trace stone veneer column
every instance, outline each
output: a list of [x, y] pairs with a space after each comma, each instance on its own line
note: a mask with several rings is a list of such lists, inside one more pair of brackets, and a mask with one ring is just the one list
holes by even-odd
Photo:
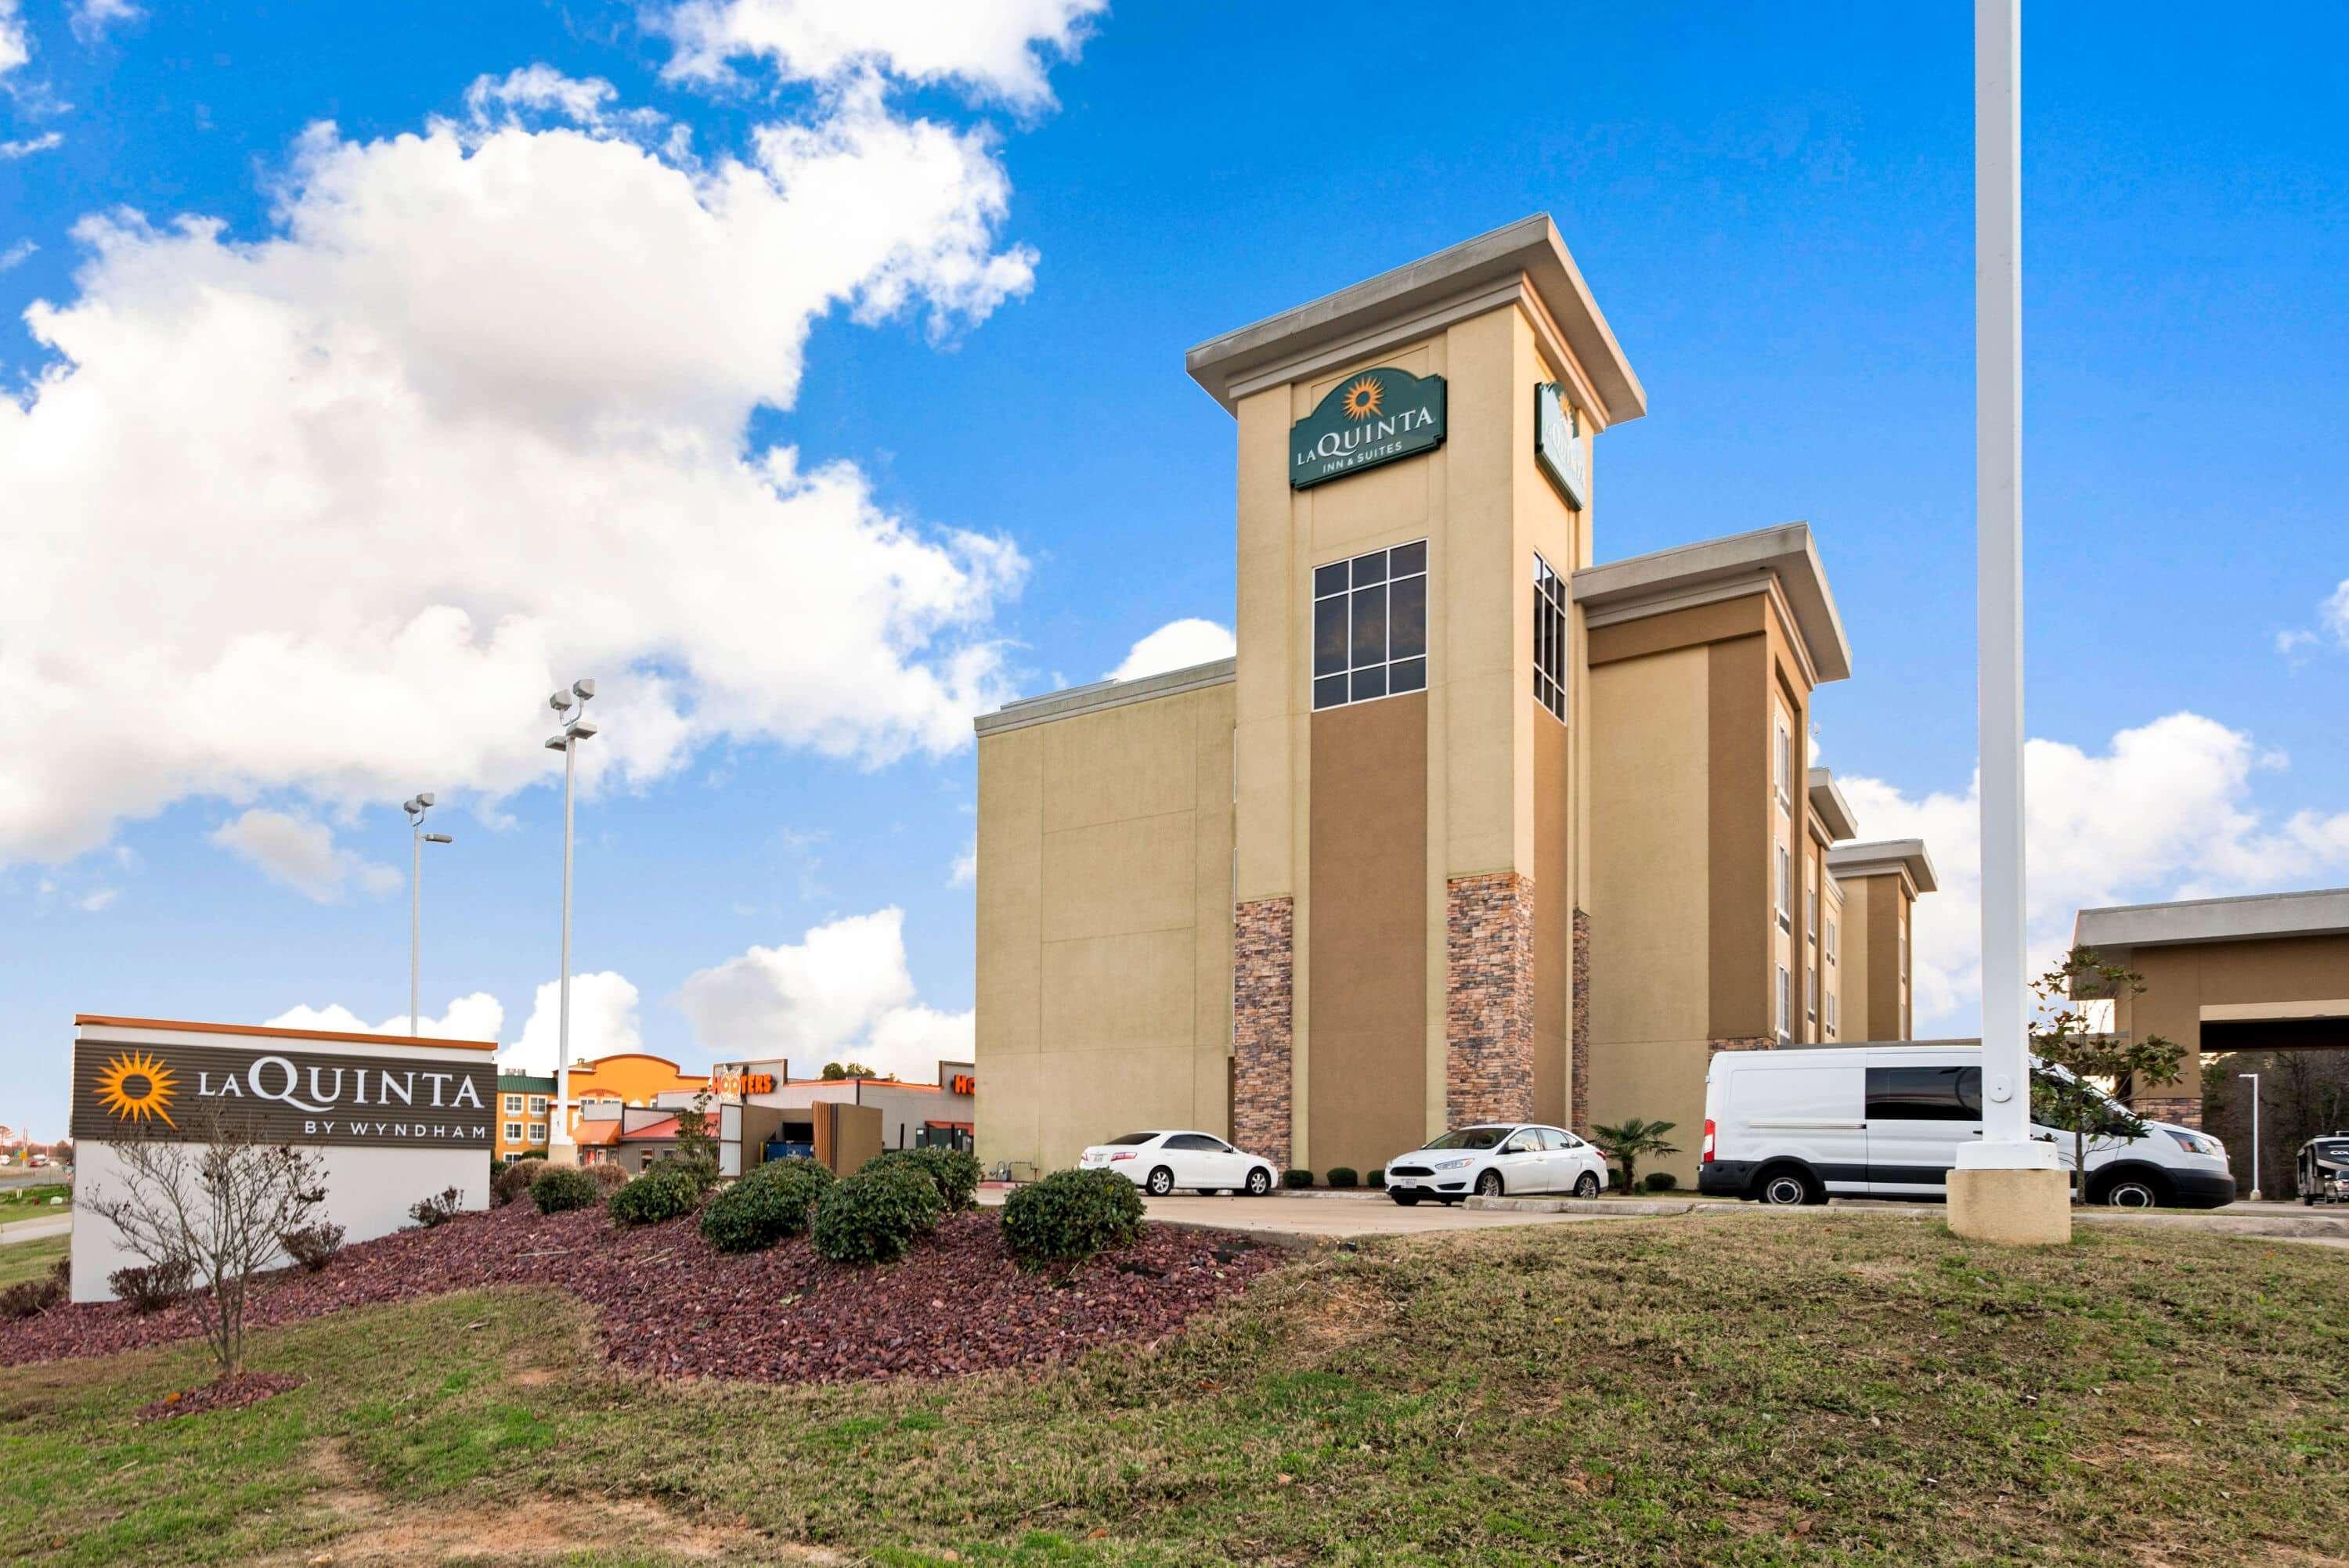
[[1709, 1055], [1725, 1050], [1773, 1050], [1779, 1047], [1778, 1037], [1773, 1034], [1750, 1037], [1716, 1037], [1709, 1041]]
[[1588, 1136], [1588, 1071], [1590, 1036], [1590, 929], [1588, 914], [1578, 907], [1573, 911], [1569, 1068], [1570, 1077], [1568, 1125], [1578, 1135]]
[[1240, 903], [1235, 910], [1234, 976], [1234, 1061], [1232, 1140], [1244, 1151], [1258, 1154], [1285, 1170], [1291, 1161], [1293, 1058], [1293, 898], [1281, 897]]
[[2137, 1097], [2128, 1102], [2131, 1109], [2145, 1119], [2168, 1122], [2198, 1130], [2203, 1125], [2203, 1104], [2199, 1099]]
[[1513, 872], [1454, 879], [1447, 884], [1447, 1121], [1453, 1127], [1474, 1121], [1530, 1119], [1534, 1104], [1533, 882]]

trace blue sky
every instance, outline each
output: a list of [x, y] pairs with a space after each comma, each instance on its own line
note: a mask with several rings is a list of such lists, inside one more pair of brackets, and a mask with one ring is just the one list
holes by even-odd
[[[1920, 913], [1920, 1029], [1971, 1027], [1972, 683], [1971, 65], [1963, 7], [1524, 7], [1118, 5], [1027, 0], [993, 8], [740, 0], [706, 5], [124, 8], [27, 0], [0, 26], [0, 521], [37, 569], [0, 596], [1, 1122], [54, 1124], [74, 1011], [262, 1021], [304, 1006], [379, 1024], [406, 1011], [406, 792], [437, 788], [455, 843], [427, 867], [426, 1014], [481, 995], [515, 1042], [554, 968], [560, 819], [533, 708], [555, 680], [595, 674], [609, 763], [582, 804], [575, 966], [615, 977], [586, 1011], [612, 1037], [696, 1062], [780, 1038], [802, 1058], [947, 1050], [971, 1003], [969, 708], [1110, 670], [1169, 622], [1232, 614], [1230, 422], [1181, 372], [1189, 344], [1535, 211], [1551, 211], [1650, 392], [1651, 414], [1601, 441], [1596, 511], [1601, 559], [1802, 517], [1814, 526], [1855, 650], [1855, 676], [1819, 698], [1823, 758], [1849, 782], [1868, 835], [1925, 832], [1951, 887]], [[2343, 22], [2312, 9], [2298, 28], [2214, 26], [2206, 11], [2152, 5], [2128, 17], [2041, 7], [2025, 28], [2026, 477], [2035, 935], [2054, 942], [2079, 903], [2349, 882], [2349, 601], [2344, 535], [2349, 210]]]

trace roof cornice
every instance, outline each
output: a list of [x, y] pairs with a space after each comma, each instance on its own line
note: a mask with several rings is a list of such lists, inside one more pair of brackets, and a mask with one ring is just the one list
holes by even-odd
[[1849, 645], [1806, 522], [1796, 521], [1585, 568], [1573, 573], [1573, 596], [1585, 609], [1587, 625], [1595, 628], [1752, 593], [1776, 593], [1785, 607], [1816, 684], [1847, 678], [1851, 672]]
[[1882, 874], [1904, 873], [1919, 894], [1937, 891], [1938, 884], [1930, 857], [1921, 840], [1907, 839], [1839, 844], [1829, 849], [1826, 857], [1828, 867], [1840, 881]]

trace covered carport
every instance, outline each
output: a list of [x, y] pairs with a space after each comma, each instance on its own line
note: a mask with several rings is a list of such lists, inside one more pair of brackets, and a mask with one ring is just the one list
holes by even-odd
[[[2144, 1116], [2199, 1127], [2205, 1122], [2204, 1068], [2210, 1062], [2261, 1064], [2282, 1052], [2293, 1078], [2306, 1077], [2323, 1059], [2314, 1053], [2349, 1053], [2349, 888], [2082, 910], [2075, 922], [2075, 943], [2094, 949], [2100, 960], [2138, 972], [2147, 988], [2140, 995], [2114, 997], [2114, 1031], [2136, 1037], [2161, 1036], [2187, 1048], [2178, 1080], [2124, 1086], [2125, 1099]], [[2271, 1123], [2264, 1155], [2272, 1190], [2279, 1157], [2302, 1138], [2332, 1128]], [[2221, 1074], [2218, 1103], [2230, 1105], [2239, 1087], [2230, 1072]], [[2292, 1114], [2307, 1120], [2324, 1114], [2325, 1097], [2318, 1096]], [[2284, 1109], [2276, 1099], [2263, 1083], [2263, 1099], [2271, 1116]]]

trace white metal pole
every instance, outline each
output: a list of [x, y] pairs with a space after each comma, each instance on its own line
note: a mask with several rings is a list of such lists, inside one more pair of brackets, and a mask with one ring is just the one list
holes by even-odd
[[2054, 1171], [2058, 1165], [2055, 1145], [2031, 1139], [2024, 823], [2021, 464], [2020, 0], [1975, 0], [1975, 88], [1978, 624], [1983, 1137], [1960, 1151], [1961, 1169]]
[[420, 917], [421, 819], [419, 815], [411, 819], [412, 842], [411, 906], [411, 975], [409, 1019], [411, 1038], [419, 1036], [419, 975], [420, 957]]
[[2251, 1085], [2252, 1116], [2251, 1143], [2252, 1161], [2252, 1176], [2250, 1198], [2258, 1202], [2262, 1196], [2261, 1164], [2260, 1087], [2260, 1075], [2256, 1073], [2244, 1073], [2237, 1076], [2249, 1079]]
[[573, 789], [577, 738], [567, 727], [564, 739], [565, 774], [558, 1039], [557, 1101], [555, 1124], [550, 1129], [550, 1143], [569, 1143], [569, 1061], [568, 1035], [571, 970], [571, 931], [574, 830]]

